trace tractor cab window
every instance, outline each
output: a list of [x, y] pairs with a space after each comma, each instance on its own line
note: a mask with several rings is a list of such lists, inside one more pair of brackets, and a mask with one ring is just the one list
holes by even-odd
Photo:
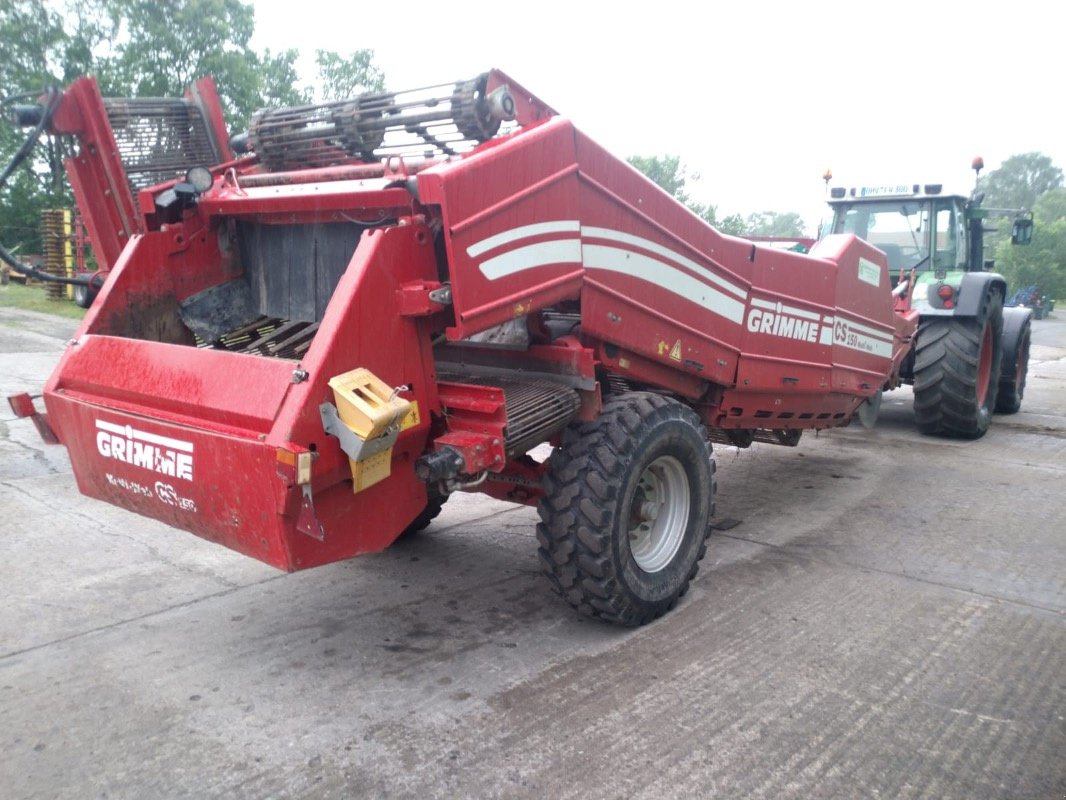
[[965, 231], [961, 227], [963, 223], [960, 214], [956, 213], [955, 205], [949, 201], [937, 201], [935, 205], [935, 227], [934, 231], [935, 245], [932, 261], [933, 268], [939, 270], [964, 269], [965, 248], [959, 246], [965, 242]]
[[919, 202], [886, 201], [882, 202], [837, 206], [831, 233], [852, 233], [886, 253], [889, 268], [893, 270], [913, 267], [924, 259], [928, 252], [927, 240], [930, 223], [928, 207]]

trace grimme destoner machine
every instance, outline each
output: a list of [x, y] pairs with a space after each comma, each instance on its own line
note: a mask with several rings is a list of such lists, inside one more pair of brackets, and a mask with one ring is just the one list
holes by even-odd
[[[186, 530], [290, 572], [374, 551], [427, 526], [455, 491], [474, 491], [539, 507], [539, 557], [553, 588], [582, 613], [626, 625], [641, 625], [672, 609], [696, 573], [714, 512], [715, 472], [711, 443], [796, 445], [803, 430], [846, 426], [869, 399], [895, 384], [916, 330], [905, 279], [893, 290], [884, 253], [851, 235], [827, 236], [805, 256], [720, 234], [504, 74], [493, 70], [473, 80], [255, 114], [247, 133], [227, 139], [213, 83], [202, 80], [184, 99], [103, 99], [91, 78], [15, 110], [21, 124], [75, 140], [67, 171], [104, 269], [84, 281], [98, 295], [43, 391], [44, 413], [26, 395], [10, 398], [16, 414], [33, 418], [44, 437], [66, 445], [81, 492]], [[546, 461], [530, 454], [545, 442], [553, 446]]]

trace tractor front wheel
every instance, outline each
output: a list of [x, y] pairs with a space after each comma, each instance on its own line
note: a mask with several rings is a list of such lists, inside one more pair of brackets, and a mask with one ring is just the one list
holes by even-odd
[[988, 292], [977, 317], [933, 317], [922, 321], [918, 332], [914, 370], [914, 408], [917, 424], [922, 433], [973, 439], [981, 437], [987, 431], [996, 402], [1001, 364], [1003, 315], [1002, 298], [997, 292]]
[[715, 467], [705, 429], [694, 412], [677, 401], [652, 393], [634, 392], [609, 401], [596, 421], [573, 425], [565, 431], [561, 445], [553, 452], [544, 481], [545, 492], [538, 509], [542, 521], [537, 527], [540, 562], [554, 589], [581, 614], [628, 626], [638, 626], [654, 620], [674, 607], [686, 591], [704, 553], [714, 507]]
[[1001, 375], [995, 409], [997, 412], [1010, 414], [1018, 412], [1021, 406], [1027, 377], [1031, 334], [1030, 322], [1026, 321], [1018, 341], [1018, 345], [1013, 353], [1004, 353], [1003, 370], [1009, 372], [1009, 377], [1005, 378]]

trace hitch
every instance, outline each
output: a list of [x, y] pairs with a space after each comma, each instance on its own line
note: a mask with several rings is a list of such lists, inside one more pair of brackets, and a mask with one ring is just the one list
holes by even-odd
[[37, 412], [33, 399], [41, 395], [31, 395], [27, 393], [21, 393], [7, 397], [9, 404], [16, 417], [31, 419], [43, 441], [47, 444], [59, 444], [60, 442], [47, 420], [47, 415]]

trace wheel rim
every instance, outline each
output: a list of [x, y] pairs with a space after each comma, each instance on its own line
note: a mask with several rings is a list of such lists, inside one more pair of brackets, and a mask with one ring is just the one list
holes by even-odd
[[978, 407], [983, 409], [987, 400], [989, 389], [993, 351], [993, 333], [991, 325], [986, 325], [984, 329], [979, 357], [976, 388], [977, 394]]
[[690, 492], [688, 478], [682, 463], [672, 456], [662, 456], [650, 463], [641, 475], [635, 492], [631, 509], [629, 535], [631, 552], [637, 565], [646, 572], [653, 573], [664, 569], [676, 555], [684, 538], [688, 522], [690, 506]]

